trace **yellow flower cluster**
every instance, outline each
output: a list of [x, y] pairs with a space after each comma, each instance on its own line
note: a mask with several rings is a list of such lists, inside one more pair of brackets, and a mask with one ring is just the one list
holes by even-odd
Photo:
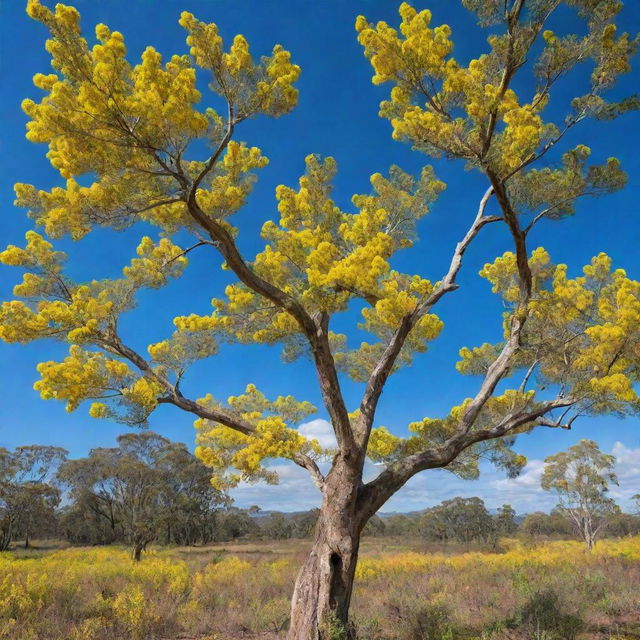
[[78, 344], [94, 342], [109, 324], [113, 323], [119, 314], [132, 306], [135, 291], [142, 287], [156, 288], [165, 285], [170, 277], [180, 276], [187, 262], [179, 247], [165, 237], [155, 244], [149, 237], [144, 237], [137, 249], [138, 258], [133, 259], [130, 266], [124, 268], [124, 278], [119, 280], [94, 281], [83, 285], [76, 285], [65, 277], [63, 271], [65, 253], [53, 251], [52, 245], [36, 232], [31, 231], [26, 234], [27, 243], [24, 249], [11, 245], [0, 254], [0, 263], [21, 267], [31, 270], [24, 275], [23, 282], [14, 288], [14, 294], [30, 300], [31, 306], [16, 300], [2, 303], [0, 307], [0, 337], [7, 342], [27, 342], [40, 337], [59, 337]]
[[132, 563], [130, 553], [125, 549], [110, 547], [99, 549], [68, 549], [28, 558], [16, 558], [6, 553], [0, 556], [0, 620], [13, 622], [13, 632], [4, 637], [38, 638], [47, 637], [53, 633], [49, 612], [56, 609], [62, 611], [66, 603], [73, 601], [75, 611], [79, 613], [71, 628], [59, 632], [74, 640], [90, 640], [103, 637], [105, 632], [116, 632], [126, 637], [140, 640], [159, 631], [163, 615], [162, 598], [174, 600], [183, 596], [189, 586], [190, 579], [188, 567], [182, 559], [160, 557], [152, 552], [147, 554], [144, 562]]
[[175, 278], [181, 275], [188, 262], [180, 247], [171, 242], [168, 238], [161, 238], [157, 244], [149, 237], [145, 235], [135, 251], [139, 257], [132, 260], [130, 266], [123, 268], [123, 273], [126, 279], [136, 288], [146, 287], [151, 288], [158, 288], [167, 284], [169, 278]]
[[[225, 555], [202, 565], [202, 551], [189, 548], [151, 550], [140, 563], [133, 563], [127, 550], [116, 547], [69, 549], [27, 557], [12, 552], [0, 554], [0, 632], [7, 638], [30, 639], [62, 636], [71, 640], [101, 640], [110, 636], [131, 638], [160, 637], [171, 627], [180, 635], [228, 638], [230, 626], [241, 624], [257, 634], [285, 624], [290, 610], [289, 591], [298, 566], [291, 555], [269, 545], [269, 555], [287, 555], [274, 561], [251, 551], [268, 549], [266, 545], [249, 545], [242, 549], [244, 557]], [[390, 583], [402, 594], [414, 597], [417, 588], [429, 588], [430, 600], [447, 602], [474, 631], [505, 620], [508, 612], [516, 612], [540, 589], [553, 588], [564, 596], [573, 595], [579, 604], [588, 604], [601, 625], [604, 611], [614, 611], [619, 620], [620, 610], [635, 614], [640, 601], [633, 579], [625, 581], [640, 559], [640, 537], [600, 540], [591, 554], [584, 554], [584, 545], [576, 541], [556, 541], [537, 544], [514, 539], [501, 539], [499, 552], [429, 553], [398, 551], [396, 544], [365, 543], [358, 562], [357, 577], [372, 608], [359, 610], [376, 617], [381, 603], [388, 602]], [[597, 585], [592, 599], [580, 600], [580, 592]], [[614, 580], [621, 580], [622, 590], [610, 590]], [[395, 628], [390, 624], [384, 637], [394, 637]], [[417, 594], [414, 607], [423, 606], [421, 595]], [[505, 593], [511, 594], [508, 603], [503, 602]]]
[[[291, 459], [298, 453], [316, 454], [321, 452], [316, 440], [310, 441], [289, 425], [298, 424], [306, 417], [316, 412], [316, 408], [308, 402], [297, 401], [293, 396], [279, 397], [274, 401], [270, 401], [252, 384], [248, 384], [244, 394], [228, 397], [226, 408], [216, 402], [210, 394], [198, 402], [205, 407], [221, 409], [234, 415], [249, 425], [254, 430], [248, 434], [241, 433], [219, 424], [200, 418], [194, 423], [197, 430], [195, 455], [212, 469], [212, 484], [221, 489], [234, 486], [241, 480], [253, 481], [261, 479], [271, 482], [277, 482], [277, 476], [262, 463], [269, 458], [280, 458]], [[229, 471], [234, 468], [238, 473]]]
[[373, 428], [371, 432], [367, 450], [367, 456], [374, 462], [390, 460], [394, 454], [400, 449], [403, 442], [402, 439], [390, 433], [386, 427]]
[[[401, 19], [400, 33], [383, 22], [373, 25], [360, 15], [356, 22], [358, 38], [374, 70], [373, 83], [392, 82], [391, 99], [381, 104], [380, 115], [392, 121], [394, 139], [405, 140], [435, 156], [441, 153], [474, 161], [482, 157], [485, 163], [490, 162], [494, 171], [503, 175], [520, 166], [533, 154], [540, 144], [545, 128], [538, 113], [547, 104], [543, 96], [537, 96], [531, 104], [521, 105], [514, 91], [502, 86], [501, 74], [496, 71], [496, 61], [504, 57], [505, 37], [494, 36], [489, 39], [493, 51], [469, 62], [467, 67], [460, 66], [450, 55], [452, 49], [451, 30], [447, 25], [430, 28], [431, 13], [426, 10], [419, 12], [404, 2], [399, 11]], [[464, 116], [457, 115], [461, 106], [464, 110]]]
[[0, 253], [0, 262], [5, 265], [29, 268], [37, 267], [42, 269], [46, 272], [55, 273], [59, 273], [66, 256], [63, 252], [57, 252], [53, 251], [53, 245], [44, 239], [41, 235], [34, 231], [28, 231], [25, 236], [27, 243], [24, 250], [11, 244], [4, 251]]
[[[215, 146], [222, 142], [228, 124], [213, 109], [196, 110], [202, 96], [196, 88], [196, 69], [188, 55], [175, 55], [166, 60], [150, 46], [143, 53], [140, 63], [133, 67], [127, 60], [123, 36], [100, 23], [96, 28], [98, 43], [91, 49], [81, 35], [78, 11], [59, 3], [53, 13], [37, 0], [28, 0], [28, 15], [46, 24], [52, 36], [47, 45], [56, 74], [35, 74], [33, 83], [47, 94], [40, 102], [25, 100], [22, 107], [29, 117], [27, 139], [49, 144], [48, 157], [68, 183], [47, 193], [25, 184], [16, 185], [17, 205], [26, 207], [51, 238], [69, 233], [75, 240], [87, 234], [96, 223], [121, 229], [142, 218], [171, 232], [190, 223], [183, 202], [175, 196], [176, 183], [167, 163], [176, 163], [190, 177], [195, 177], [205, 165], [187, 159], [185, 151], [193, 139], [201, 139]], [[290, 54], [278, 45], [271, 55], [254, 64], [244, 36], [236, 36], [229, 52], [224, 54], [216, 26], [200, 22], [185, 12], [180, 21], [189, 33], [188, 39], [196, 64], [214, 72], [212, 88], [231, 102], [232, 123], [257, 114], [277, 116], [292, 110], [297, 101], [297, 91], [293, 86], [301, 70], [290, 62]], [[257, 150], [232, 141], [217, 168], [202, 184], [198, 196], [203, 209], [216, 218], [224, 217], [242, 207], [253, 181], [249, 170], [265, 166], [266, 161]], [[82, 188], [73, 177], [89, 173], [98, 176], [92, 184]]]
[[[438, 444], [451, 436], [460, 429], [460, 423], [472, 400], [468, 397], [459, 405], [453, 407], [447, 417], [443, 419], [424, 418], [423, 420], [411, 423], [407, 428], [417, 436], [407, 439], [408, 446], [413, 449], [419, 448], [423, 449], [430, 445]], [[511, 389], [507, 389], [502, 395], [490, 397], [485, 404], [474, 422], [474, 429], [490, 428], [499, 423], [504, 417], [517, 411], [532, 407], [535, 395], [533, 391], [522, 392]], [[505, 450], [505, 454], [511, 454]]]
[[40, 4], [38, 0], [30, 0], [28, 10], [30, 16], [45, 23], [53, 36], [47, 45], [54, 67], [62, 76], [38, 74], [34, 79], [35, 85], [49, 93], [39, 104], [27, 99], [23, 104], [24, 111], [32, 118], [28, 128], [28, 138], [33, 141], [49, 143], [49, 160], [66, 178], [93, 170], [102, 173], [111, 168], [126, 166], [147, 153], [143, 148], [149, 144], [162, 149], [172, 135], [177, 139], [187, 139], [203, 134], [208, 126], [207, 118], [191, 106], [200, 100], [200, 94], [195, 87], [195, 72], [186, 57], [175, 56], [162, 68], [160, 55], [150, 47], [144, 52], [141, 64], [133, 69], [126, 59], [126, 50], [122, 34], [110, 31], [105, 25], [98, 25], [96, 32], [99, 43], [90, 50], [80, 34], [79, 15], [75, 9], [59, 4], [54, 13]]
[[234, 108], [238, 117], [245, 118], [259, 113], [263, 113], [275, 117], [286, 113], [296, 106], [298, 93], [293, 86], [300, 74], [300, 68], [292, 63], [290, 53], [280, 45], [274, 46], [271, 57], [264, 57], [259, 64], [254, 63], [247, 40], [241, 35], [236, 35], [228, 53], [224, 52], [222, 39], [215, 24], [207, 24], [197, 20], [191, 13], [182, 12], [179, 23], [188, 32], [187, 43], [191, 48], [190, 52], [197, 65], [212, 72], [214, 79], [211, 87], [226, 98]]
[[447, 57], [454, 46], [450, 39], [451, 31], [447, 24], [430, 29], [431, 13], [428, 9], [418, 12], [404, 1], [398, 10], [402, 19], [400, 29], [403, 39], [399, 37], [397, 31], [383, 22], [379, 22], [374, 26], [368, 23], [363, 16], [357, 16], [356, 27], [359, 41], [365, 49], [365, 54], [369, 59], [375, 71], [373, 78], [374, 85], [388, 81], [403, 80], [410, 84], [419, 84], [426, 75], [435, 78], [442, 78], [447, 70]]
[[251, 170], [265, 167], [268, 163], [268, 159], [261, 155], [261, 151], [256, 147], [249, 148], [243, 143], [230, 141], [225, 152], [221, 165], [210, 180], [206, 187], [197, 190], [197, 200], [200, 207], [203, 211], [213, 218], [220, 219], [228, 216], [240, 209], [245, 204], [247, 196], [250, 194], [254, 180]]
[[100, 397], [106, 392], [126, 385], [133, 379], [133, 373], [125, 363], [107, 358], [104, 354], [97, 352], [89, 352], [76, 345], [72, 345], [68, 356], [61, 362], [48, 361], [39, 364], [37, 368], [42, 378], [34, 384], [34, 388], [38, 391], [43, 399], [57, 399], [66, 401], [66, 408], [69, 412], [74, 411], [83, 400], [93, 397]]
[[[0, 307], [0, 338], [7, 342], [27, 342], [40, 338], [51, 337], [71, 343], [69, 356], [60, 362], [43, 362], [37, 367], [42, 378], [34, 385], [43, 398], [64, 400], [68, 411], [74, 411], [83, 400], [107, 397], [117, 398], [118, 404], [127, 408], [139, 418], [148, 415], [155, 407], [162, 388], [155, 380], [135, 374], [128, 365], [101, 352], [88, 350], [82, 347], [92, 345], [115, 352], [110, 344], [112, 330], [120, 314], [133, 306], [136, 291], [142, 287], [156, 288], [165, 285], [170, 277], [179, 277], [188, 262], [181, 249], [165, 237], [156, 242], [144, 236], [137, 249], [137, 255], [123, 271], [125, 277], [115, 280], [94, 281], [79, 285], [66, 278], [63, 269], [66, 257], [64, 253], [54, 251], [52, 245], [36, 232], [31, 231], [26, 234], [27, 243], [24, 249], [12, 245], [0, 254], [0, 263], [28, 269], [21, 283], [14, 288], [14, 293], [28, 301], [15, 300], [2, 303]], [[177, 370], [186, 362], [210, 355], [216, 348], [215, 340], [178, 332], [171, 340], [150, 347], [150, 351], [159, 365]], [[92, 417], [123, 417], [103, 403], [97, 402], [89, 408]]]
[[218, 344], [212, 331], [201, 331], [194, 332], [186, 331], [176, 331], [169, 339], [149, 345], [147, 349], [153, 361], [179, 374], [196, 361], [207, 358], [218, 353]]
[[[513, 369], [530, 367], [535, 361], [539, 372], [550, 382], [565, 385], [566, 394], [582, 398], [581, 404], [587, 413], [635, 411], [640, 404], [636, 390], [640, 337], [640, 283], [628, 278], [623, 270], [613, 270], [610, 258], [602, 252], [583, 268], [583, 276], [568, 278], [566, 264], [554, 265], [546, 251], [538, 247], [532, 254], [529, 263], [533, 278], [533, 293], [527, 309], [527, 317]], [[491, 264], [486, 264], [480, 274], [492, 283], [492, 290], [502, 296], [512, 306], [518, 299], [515, 255], [506, 253]], [[461, 360], [457, 365], [461, 373], [483, 374], [499, 352], [500, 346], [485, 344], [473, 349], [463, 348], [460, 352]], [[505, 336], [509, 331], [510, 313], [505, 314]]]
[[[389, 261], [396, 250], [412, 246], [416, 221], [426, 214], [429, 205], [446, 186], [435, 178], [432, 167], [425, 167], [417, 179], [393, 166], [387, 177], [375, 173], [371, 179], [373, 194], [354, 196], [352, 200], [359, 211], [354, 214], [343, 213], [331, 199], [332, 181], [336, 171], [335, 160], [309, 155], [306, 159], [306, 173], [299, 179], [299, 190], [280, 185], [276, 191], [280, 216], [279, 224], [269, 221], [263, 225], [262, 234], [269, 244], [256, 256], [253, 267], [258, 275], [300, 301], [311, 315], [317, 311], [336, 312], [344, 309], [352, 298], [366, 299], [373, 307], [364, 311], [365, 321], [361, 326], [380, 338], [386, 338], [433, 288], [430, 282], [417, 276], [411, 277], [390, 270]], [[281, 342], [295, 351], [295, 341], [300, 331], [297, 321], [287, 312], [276, 308], [240, 282], [226, 287], [226, 299], [213, 299], [214, 312], [209, 316], [187, 316], [175, 318], [174, 322], [179, 331], [214, 333], [242, 343], [257, 342], [270, 344]], [[380, 355], [380, 345], [364, 344], [359, 351], [335, 353], [343, 368], [361, 379], [371, 367], [376, 354]], [[402, 361], [406, 362], [411, 351], [424, 350], [426, 342], [436, 338], [443, 324], [434, 315], [425, 315], [412, 332]]]
[[356, 569], [356, 579], [368, 581], [383, 577], [387, 579], [392, 574], [433, 572], [436, 568], [453, 570], [460, 572], [482, 571], [484, 576], [495, 572], [514, 571], [520, 568], [546, 571], [557, 566], [570, 566], [587, 568], [591, 565], [595, 565], [603, 559], [625, 558], [632, 561], [640, 558], [640, 538], [635, 537], [622, 540], [601, 540], [592, 554], [584, 554], [584, 544], [577, 541], [558, 541], [550, 542], [534, 547], [526, 546], [516, 540], [505, 540], [501, 543], [509, 548], [505, 553], [470, 552], [451, 555], [436, 553], [428, 554], [411, 552], [382, 554], [361, 558]]

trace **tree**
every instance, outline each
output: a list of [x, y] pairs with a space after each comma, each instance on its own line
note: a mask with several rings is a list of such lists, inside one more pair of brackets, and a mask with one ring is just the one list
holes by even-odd
[[180, 443], [170, 443], [155, 463], [162, 486], [160, 498], [165, 514], [166, 528], [166, 542], [181, 545], [190, 545], [198, 541], [207, 542], [210, 537], [209, 529], [212, 516], [215, 512], [230, 503], [228, 497], [211, 486], [209, 469]]
[[605, 532], [608, 537], [617, 537], [634, 536], [640, 534], [640, 516], [628, 513], [615, 512], [609, 516]]
[[385, 519], [385, 531], [386, 535], [406, 538], [412, 537], [425, 536], [421, 526], [422, 522], [419, 523], [418, 518], [414, 516], [410, 516], [403, 514], [393, 514]]
[[444, 501], [440, 504], [426, 511], [421, 520], [421, 528], [427, 539], [445, 541], [455, 540], [469, 545], [472, 541], [482, 541], [486, 542], [492, 537], [494, 530], [494, 523], [485, 506], [483, 501], [478, 497], [466, 498], [457, 497], [452, 499]]
[[224, 541], [229, 540], [235, 540], [251, 534], [255, 534], [259, 532], [259, 527], [255, 520], [246, 511], [232, 507], [216, 515], [215, 522], [215, 534], [211, 539]]
[[610, 483], [617, 484], [617, 478], [613, 471], [615, 464], [615, 457], [601, 452], [596, 442], [584, 439], [566, 451], [550, 456], [546, 460], [541, 485], [544, 490], [556, 492], [559, 498], [558, 510], [572, 525], [578, 536], [583, 540], [590, 551], [612, 515], [620, 511], [613, 499], [607, 496]]
[[260, 524], [261, 533], [268, 539], [277, 540], [291, 539], [295, 535], [295, 524], [284, 513], [274, 513], [264, 519]]
[[54, 479], [58, 467], [66, 457], [68, 452], [60, 447], [32, 445], [17, 448], [12, 452], [0, 448], [0, 550], [6, 550], [17, 535], [23, 536], [25, 549], [29, 547], [31, 536], [34, 530], [41, 530], [55, 520], [55, 509], [60, 501], [60, 492]]
[[70, 497], [80, 506], [107, 521], [111, 535], [109, 541], [123, 538], [132, 548], [134, 559], [139, 561], [144, 548], [165, 530], [167, 542], [174, 540], [183, 544], [190, 544], [196, 539], [204, 536], [203, 530], [214, 506], [226, 503], [226, 498], [210, 484], [207, 469], [181, 443], [174, 443], [150, 431], [118, 436], [118, 447], [93, 449], [87, 458], [67, 461], [59, 471], [59, 479], [70, 488]]
[[504, 504], [498, 510], [494, 517], [496, 531], [499, 536], [510, 536], [518, 530], [518, 525], [516, 521], [516, 513], [512, 506], [508, 504]]
[[[142, 425], [159, 405], [170, 405], [196, 416], [198, 455], [211, 469], [215, 484], [222, 489], [243, 480], [276, 480], [267, 460], [284, 457], [306, 469], [322, 493], [322, 505], [310, 554], [299, 572], [293, 596], [289, 638], [318, 639], [328, 619], [346, 627], [361, 533], [368, 520], [417, 472], [440, 467], [469, 478], [478, 474], [478, 458], [488, 456], [514, 474], [525, 460], [511, 449], [516, 435], [536, 427], [569, 428], [578, 415], [624, 414], [637, 410], [640, 286], [601, 253], [574, 278], [541, 247], [529, 253], [529, 232], [574, 213], [577, 199], [614, 192], [627, 181], [617, 159], [589, 165], [589, 148], [581, 143], [555, 158], [567, 134], [588, 119], [606, 121], [638, 107], [638, 98], [606, 99], [618, 76], [627, 72], [638, 40], [616, 32], [615, 19], [621, 4], [615, 0], [462, 0], [490, 33], [488, 50], [467, 64], [454, 60], [449, 26], [430, 26], [431, 14], [402, 3], [400, 30], [358, 17], [357, 35], [375, 71], [373, 82], [392, 84], [390, 99], [381, 104], [381, 115], [391, 121], [394, 138], [410, 143], [418, 152], [454, 159], [482, 175], [487, 187], [462, 239], [452, 250], [450, 264], [431, 280], [392, 268], [397, 251], [413, 246], [417, 225], [445, 186], [427, 165], [416, 178], [393, 166], [387, 175], [373, 174], [369, 194], [353, 196], [353, 212], [342, 211], [330, 197], [336, 162], [310, 155], [298, 189], [280, 185], [276, 191], [280, 220], [264, 222], [264, 249], [251, 259], [240, 251], [233, 216], [248, 198], [256, 171], [268, 162], [258, 149], [234, 140], [242, 122], [252, 117], [285, 115], [296, 105], [299, 69], [282, 46], [255, 62], [242, 35], [226, 51], [216, 26], [182, 13], [191, 54], [163, 60], [153, 48], [146, 49], [138, 66], [129, 64], [122, 35], [98, 24], [94, 48], [82, 37], [77, 10], [59, 3], [54, 13], [36, 0], [29, 0], [27, 12], [51, 31], [48, 47], [55, 72], [33, 78], [45, 97], [24, 102], [30, 141], [48, 144], [50, 161], [67, 183], [48, 192], [27, 184], [16, 184], [17, 200], [43, 232], [28, 231], [26, 247], [9, 246], [1, 261], [28, 271], [0, 313], [0, 336], [11, 343], [53, 338], [69, 343], [69, 356], [59, 362], [43, 362], [36, 387], [43, 397], [64, 400], [71, 411], [91, 399], [90, 415]], [[440, 300], [454, 296], [465, 252], [489, 224], [506, 230], [507, 251], [480, 272], [504, 303], [503, 340], [461, 350], [459, 373], [480, 376], [477, 391], [443, 416], [412, 422], [405, 437], [376, 424], [376, 409], [388, 379], [437, 338], [444, 324], [436, 314]], [[316, 370], [323, 403], [336, 435], [337, 447], [329, 453], [295, 429], [315, 408], [288, 395], [269, 400], [253, 385], [227, 401], [189, 397], [185, 375], [191, 363], [214, 355], [218, 342], [282, 344], [285, 360], [307, 356]], [[216, 252], [225, 270], [236, 278], [208, 315], [180, 315], [171, 338], [149, 345], [147, 357], [126, 340], [119, 318], [133, 306], [138, 289], [159, 288], [184, 273], [191, 250]], [[76, 282], [65, 272], [65, 255], [52, 246], [63, 235], [79, 240], [95, 227], [126, 229], [140, 221], [156, 226], [164, 236], [157, 241], [145, 236], [122, 278]], [[557, 125], [542, 113], [557, 85], [579, 64], [588, 64], [592, 73]], [[551, 32], [545, 25], [562, 3], [571, 6], [585, 23], [576, 35]], [[349, 307], [363, 310], [361, 328], [371, 339], [336, 332], [331, 318]], [[204, 72], [225, 113], [200, 108], [196, 76]], [[342, 382], [344, 375], [365, 384], [360, 403], [348, 408]], [[376, 478], [364, 483], [363, 470], [367, 457], [385, 467]], [[171, 240], [177, 230], [194, 239], [185, 249]], [[323, 455], [332, 461], [324, 474], [316, 461]], [[214, 150], [200, 161], [204, 141]]]
[[551, 514], [540, 512], [531, 513], [526, 515], [521, 526], [521, 531], [528, 536], [571, 536], [571, 527], [565, 518], [556, 510], [552, 510]]

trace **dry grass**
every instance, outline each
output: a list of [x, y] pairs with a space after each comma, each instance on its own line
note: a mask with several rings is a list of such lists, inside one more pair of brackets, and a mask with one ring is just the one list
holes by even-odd
[[[426, 547], [419, 542], [372, 538], [364, 540], [352, 613], [362, 640], [629, 640], [640, 637], [640, 538], [600, 542], [594, 553], [587, 556], [577, 542], [553, 542], [537, 545], [504, 540], [502, 552]], [[0, 637], [15, 640], [130, 640], [228, 640], [232, 638], [278, 639], [286, 627], [292, 582], [309, 543], [303, 540], [155, 550], [140, 563], [133, 563], [127, 551], [120, 548], [49, 548], [0, 554]]]

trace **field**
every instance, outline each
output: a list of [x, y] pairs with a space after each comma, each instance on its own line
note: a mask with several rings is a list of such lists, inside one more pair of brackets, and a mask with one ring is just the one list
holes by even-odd
[[[503, 540], [498, 550], [427, 549], [422, 543], [370, 538], [364, 540], [352, 612], [361, 640], [544, 640], [599, 639], [616, 640], [640, 638], [640, 537], [601, 541], [589, 556], [578, 542], [554, 541], [537, 544], [520, 540]], [[0, 637], [15, 640], [224, 640], [244, 638], [278, 639], [287, 623], [289, 598], [295, 574], [308, 543], [304, 540], [151, 550], [140, 563], [133, 563], [126, 549], [114, 547], [46, 549], [0, 553]]]

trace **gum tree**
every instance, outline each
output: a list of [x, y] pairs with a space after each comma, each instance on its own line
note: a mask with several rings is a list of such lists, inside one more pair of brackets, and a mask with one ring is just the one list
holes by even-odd
[[[171, 405], [196, 416], [198, 455], [211, 469], [215, 486], [227, 489], [242, 480], [276, 480], [267, 460], [285, 457], [309, 471], [323, 498], [311, 551], [299, 573], [293, 596], [289, 638], [301, 640], [321, 638], [323, 626], [346, 626], [361, 531], [373, 514], [416, 473], [438, 467], [472, 478], [483, 455], [515, 473], [525, 460], [511, 449], [515, 435], [537, 427], [568, 428], [578, 416], [637, 411], [640, 287], [601, 253], [576, 276], [538, 247], [530, 253], [528, 232], [573, 213], [577, 199], [613, 192], [626, 183], [617, 159], [590, 165], [587, 145], [566, 149], [564, 135], [587, 119], [608, 120], [639, 106], [634, 96], [613, 103], [606, 94], [627, 70], [638, 41], [615, 30], [621, 2], [610, 0], [463, 0], [490, 34], [486, 50], [466, 65], [454, 60], [449, 26], [431, 26], [431, 13], [400, 5], [400, 29], [358, 17], [356, 31], [375, 72], [373, 82], [391, 84], [390, 98], [381, 104], [381, 115], [390, 120], [395, 138], [430, 156], [445, 156], [485, 176], [486, 188], [475, 211], [455, 211], [470, 223], [440, 274], [409, 274], [393, 269], [395, 252], [413, 245], [417, 224], [445, 186], [427, 165], [417, 177], [392, 166], [387, 175], [374, 174], [366, 194], [352, 197], [353, 209], [343, 212], [330, 197], [336, 162], [309, 155], [298, 189], [282, 185], [275, 190], [279, 217], [263, 224], [264, 250], [251, 257], [239, 252], [235, 215], [250, 194], [255, 171], [267, 164], [259, 149], [235, 140], [244, 119], [285, 114], [296, 105], [299, 69], [280, 45], [270, 55], [255, 61], [242, 35], [226, 49], [215, 25], [181, 14], [191, 53], [164, 60], [150, 47], [135, 67], [127, 60], [123, 36], [98, 24], [93, 48], [81, 34], [77, 10], [60, 4], [53, 13], [37, 0], [28, 0], [28, 15], [47, 25], [54, 73], [33, 78], [44, 97], [22, 103], [29, 118], [28, 139], [49, 145], [48, 157], [65, 182], [48, 192], [26, 184], [16, 184], [17, 204], [25, 208], [39, 230], [28, 232], [26, 248], [8, 247], [1, 262], [26, 269], [25, 278], [2, 308], [0, 336], [11, 343], [53, 338], [70, 344], [67, 359], [39, 364], [41, 396], [65, 401], [70, 412], [89, 399], [91, 416], [142, 424], [159, 404]], [[376, 425], [376, 409], [387, 380], [441, 333], [438, 302], [455, 293], [465, 252], [489, 224], [505, 228], [505, 254], [486, 264], [481, 273], [505, 304], [502, 341], [461, 350], [458, 372], [479, 377], [477, 392], [443, 415], [413, 422], [403, 436]], [[213, 395], [190, 397], [185, 374], [191, 363], [214, 355], [219, 342], [282, 344], [285, 360], [308, 357], [315, 368], [324, 406], [336, 435], [337, 447], [329, 453], [295, 429], [315, 408], [290, 396], [267, 399], [254, 385], [223, 403]], [[158, 288], [183, 274], [190, 250], [210, 251], [213, 268], [220, 264], [238, 278], [214, 301], [212, 314], [177, 316], [173, 335], [141, 352], [134, 349], [120, 329], [119, 317], [132, 308], [139, 288]], [[80, 240], [95, 227], [128, 228], [141, 221], [157, 226], [161, 239], [144, 238], [120, 279], [73, 281], [65, 272], [65, 256], [52, 243], [65, 235]], [[555, 123], [542, 115], [555, 87], [578, 65], [590, 70], [582, 92], [566, 106], [566, 118]], [[369, 340], [354, 346], [353, 337], [332, 331], [332, 317], [348, 309], [360, 309]], [[553, 33], [545, 24], [561, 4], [576, 12], [580, 35]], [[194, 78], [203, 73], [224, 109], [203, 108]], [[360, 403], [348, 407], [340, 384], [345, 375], [364, 384]], [[365, 484], [362, 471], [367, 457], [385, 466], [378, 476]], [[172, 239], [177, 230], [194, 238], [187, 247], [177, 246]], [[531, 88], [518, 95], [512, 88], [516, 76]], [[198, 159], [203, 140], [213, 149], [205, 160]], [[328, 456], [329, 471], [317, 462]]]
[[29, 547], [32, 533], [55, 518], [55, 509], [60, 503], [61, 493], [56, 480], [56, 471], [64, 461], [68, 452], [60, 447], [35, 445], [19, 446], [12, 452], [0, 447], [0, 550], [7, 550], [16, 535], [23, 536], [25, 549]]
[[545, 458], [544, 472], [540, 483], [544, 490], [556, 493], [559, 499], [556, 509], [571, 525], [577, 534], [584, 542], [588, 551], [592, 550], [597, 539], [602, 533], [613, 515], [621, 511], [613, 499], [607, 495], [611, 484], [618, 484], [617, 477], [614, 471], [615, 456], [601, 452], [596, 442], [584, 439], [566, 451]]

